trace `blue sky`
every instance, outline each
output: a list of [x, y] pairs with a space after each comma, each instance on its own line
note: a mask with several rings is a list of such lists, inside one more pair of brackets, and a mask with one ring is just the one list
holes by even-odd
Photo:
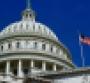
[[[90, 36], [90, 0], [31, 0], [32, 4], [32, 9], [35, 10], [36, 14], [36, 21], [43, 23], [51, 28], [56, 34], [61, 42], [63, 42], [63, 44], [65, 44], [70, 51], [72, 55], [73, 62], [78, 66], [81, 66], [82, 64], [80, 56], [80, 50], [78, 38], [78, 31], [82, 33], [87, 36]], [[24, 10], [26, 6], [26, 0], [0, 0], [0, 30], [1, 30], [11, 23], [21, 20], [21, 14], [22, 10]], [[86, 67], [90, 65], [90, 46], [86, 45], [83, 45], [84, 49], [84, 54]]]

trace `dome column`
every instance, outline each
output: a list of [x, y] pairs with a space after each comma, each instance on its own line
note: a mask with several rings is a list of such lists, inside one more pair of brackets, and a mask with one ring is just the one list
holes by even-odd
[[44, 60], [42, 63], [42, 70], [45, 71], [46, 71], [46, 62]]
[[6, 64], [6, 71], [5, 72], [7, 75], [10, 74], [10, 61], [7, 61]]
[[53, 64], [53, 71], [54, 71], [58, 70], [56, 68], [56, 64]]
[[31, 62], [30, 66], [31, 64], [30, 68], [31, 66], [30, 72], [32, 75], [34, 67], [35, 64], [33, 60], [31, 60]]
[[31, 60], [31, 68], [34, 68], [34, 62], [35, 61]]
[[22, 71], [22, 64], [21, 60], [19, 60], [18, 67], [18, 75], [19, 77], [23, 77], [24, 75]]

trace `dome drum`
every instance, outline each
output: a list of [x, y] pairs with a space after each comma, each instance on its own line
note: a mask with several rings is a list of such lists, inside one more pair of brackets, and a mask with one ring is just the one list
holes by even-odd
[[43, 40], [45, 41], [38, 39], [37, 40], [35, 39], [30, 40], [32, 39], [22, 39], [18, 38], [20, 39], [13, 39], [9, 40], [5, 41], [7, 40], [3, 41], [0, 45], [0, 48], [1, 54], [14, 53], [37, 53], [45, 55], [45, 54], [49, 56], [55, 57], [62, 58], [62, 59], [70, 62], [70, 57], [69, 59], [68, 54], [62, 47], [55, 44], [49, 41], [47, 41]]

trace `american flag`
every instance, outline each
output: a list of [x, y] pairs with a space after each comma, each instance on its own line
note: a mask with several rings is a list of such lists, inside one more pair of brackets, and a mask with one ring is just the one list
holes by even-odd
[[82, 43], [89, 45], [90, 45], [90, 37], [84, 36], [85, 35], [80, 35], [79, 37], [79, 41]]

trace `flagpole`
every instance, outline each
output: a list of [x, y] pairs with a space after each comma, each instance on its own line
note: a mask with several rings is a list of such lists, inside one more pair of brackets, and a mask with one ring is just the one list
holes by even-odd
[[[85, 60], [83, 52], [83, 46], [80, 39], [81, 39], [81, 34], [79, 34], [79, 40], [80, 52], [82, 63], [82, 67], [85, 67]], [[88, 76], [84, 74], [83, 73], [83, 78], [82, 83], [87, 83], [88, 81]]]
[[80, 52], [82, 63], [82, 67], [85, 67], [85, 61], [83, 53], [83, 46], [80, 40], [81, 36], [79, 33], [79, 40]]
[[81, 43], [80, 47], [81, 53], [82, 65], [82, 67], [85, 67], [85, 61], [83, 53], [83, 45]]

